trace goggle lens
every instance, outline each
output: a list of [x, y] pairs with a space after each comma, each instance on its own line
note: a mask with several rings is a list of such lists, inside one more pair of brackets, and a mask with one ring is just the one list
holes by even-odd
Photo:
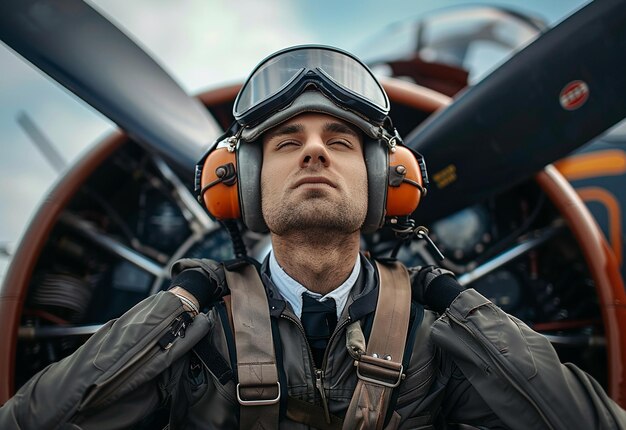
[[325, 86], [324, 78], [331, 81], [342, 90], [348, 92], [352, 97], [364, 101], [381, 114], [386, 115], [390, 109], [388, 99], [384, 91], [369, 69], [356, 59], [343, 52], [321, 47], [301, 47], [294, 49], [280, 52], [261, 63], [255, 70], [244, 85], [234, 105], [233, 112], [236, 119], [241, 120], [254, 108], [267, 103], [273, 98], [303, 79], [307, 79], [314, 75], [321, 79], [315, 82], [323, 85], [326, 91], [332, 92], [338, 90], [331, 85]]

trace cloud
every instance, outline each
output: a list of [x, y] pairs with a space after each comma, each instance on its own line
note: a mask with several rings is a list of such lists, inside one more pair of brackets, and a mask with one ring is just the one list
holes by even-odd
[[272, 0], [262, 2], [249, 0], [239, 1], [234, 8], [233, 2], [219, 1], [193, 0], [182, 2], [174, 1], [128, 2], [123, 0], [93, 1], [94, 6], [116, 22], [135, 40], [140, 40], [142, 44], [187, 91], [192, 92], [223, 82], [230, 82], [243, 79], [254, 65], [266, 55], [282, 47], [312, 39], [312, 34], [306, 30], [307, 26], [299, 20], [295, 2]]

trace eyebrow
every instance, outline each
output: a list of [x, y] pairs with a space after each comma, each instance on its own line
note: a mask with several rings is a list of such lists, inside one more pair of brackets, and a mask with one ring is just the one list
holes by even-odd
[[[296, 123], [294, 124], [288, 124], [280, 126], [275, 129], [268, 132], [265, 137], [267, 139], [292, 135], [304, 132], [306, 127], [301, 123]], [[327, 133], [341, 133], [350, 135], [360, 139], [361, 135], [358, 131], [346, 124], [339, 122], [332, 121], [324, 124], [323, 131]]]
[[341, 133], [351, 135], [359, 139], [361, 138], [361, 134], [352, 127], [340, 122], [327, 122], [324, 126], [324, 132], [328, 132]]
[[304, 132], [304, 125], [299, 123], [294, 124], [289, 124], [280, 126], [274, 130], [269, 131], [266, 136], [266, 139], [270, 139], [281, 136], [291, 135]]

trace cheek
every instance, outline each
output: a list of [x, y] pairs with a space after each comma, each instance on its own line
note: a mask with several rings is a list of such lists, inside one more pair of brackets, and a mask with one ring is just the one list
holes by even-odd
[[280, 168], [282, 164], [277, 163], [272, 160], [264, 160], [261, 171], [260, 179], [261, 183], [261, 191], [262, 197], [269, 196], [277, 194], [279, 185], [284, 182], [283, 173]]
[[265, 200], [266, 194], [268, 194], [268, 189], [272, 189], [271, 177], [270, 173], [271, 171], [265, 163], [264, 164], [261, 171], [260, 180], [261, 188], [260, 186], [261, 192], [262, 200]]
[[352, 164], [353, 168], [349, 175], [353, 178], [353, 184], [360, 189], [364, 189], [364, 191], [367, 191], [367, 181], [368, 183], [367, 174], [367, 170], [364, 161], [360, 161], [362, 162]]
[[363, 210], [367, 210], [368, 196], [368, 182], [366, 165], [363, 159], [357, 160], [352, 159], [347, 165], [349, 168], [345, 169], [343, 173], [350, 196], [354, 203]]
[[272, 170], [272, 160], [271, 156], [268, 156], [267, 152], [264, 147], [262, 157], [260, 178], [261, 184], [264, 184], [268, 179], [269, 174]]

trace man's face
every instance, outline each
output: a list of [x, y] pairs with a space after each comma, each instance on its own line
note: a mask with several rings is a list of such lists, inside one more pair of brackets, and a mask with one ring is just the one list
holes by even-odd
[[350, 124], [331, 116], [317, 113], [304, 113], [264, 133], [263, 139], [263, 163], [261, 175], [262, 210], [265, 221], [272, 233], [282, 235], [295, 231], [308, 231], [352, 233], [359, 230], [365, 219], [367, 208], [367, 176], [363, 153], [361, 133]]

